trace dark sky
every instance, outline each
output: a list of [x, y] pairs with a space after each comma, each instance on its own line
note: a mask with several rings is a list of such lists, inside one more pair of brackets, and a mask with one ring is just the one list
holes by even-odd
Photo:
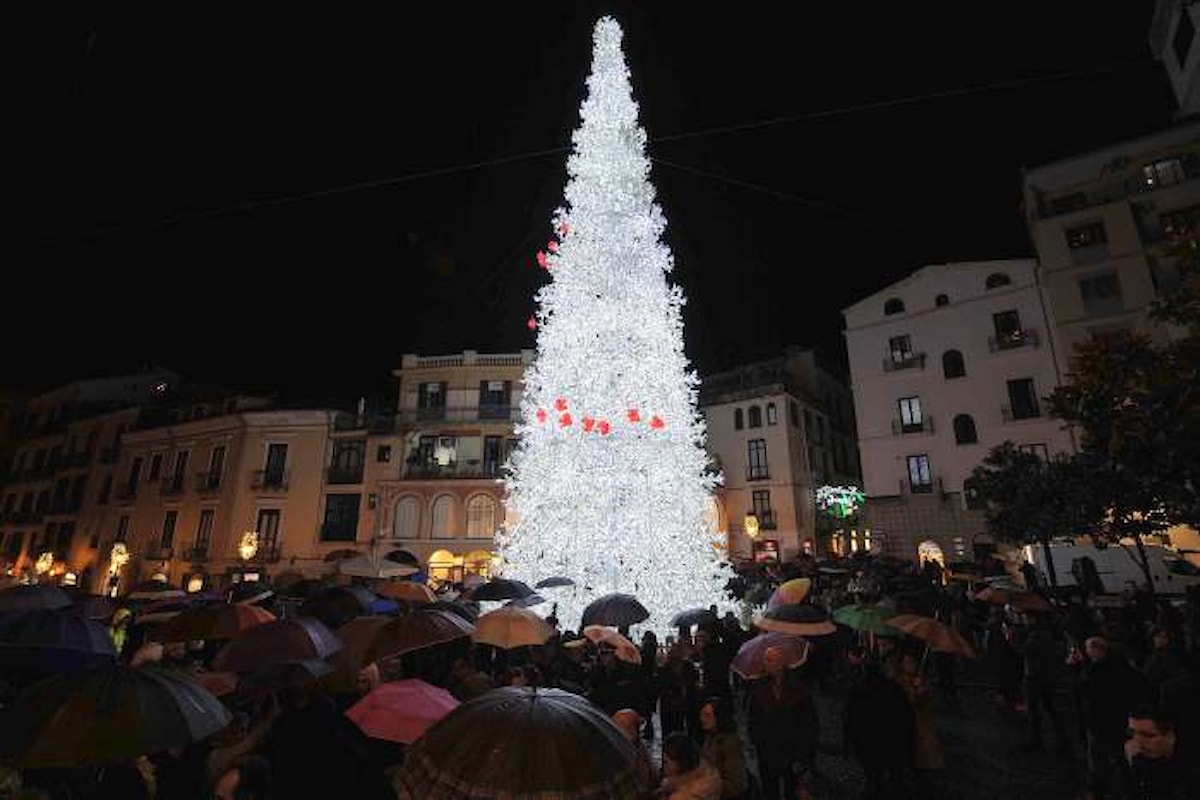
[[[1029, 255], [1019, 211], [1021, 169], [1170, 125], [1174, 108], [1167, 79], [1145, 44], [1152, 3], [805, 3], [803, 17], [780, 18], [788, 4], [742, 0], [715, 14], [685, 2], [558, 2], [450, 4], [385, 17], [204, 12], [152, 19], [93, 10], [70, 83], [47, 92], [47, 119], [62, 121], [35, 150], [50, 168], [19, 235], [37, 242], [27, 269], [13, 269], [15, 294], [35, 302], [7, 304], [7, 381], [32, 386], [155, 363], [201, 379], [323, 403], [386, 391], [403, 352], [504, 351], [532, 345], [524, 325], [540, 275], [532, 256], [550, 235], [549, 216], [562, 197], [568, 136], [576, 124], [595, 16], [613, 10], [626, 28], [626, 48], [656, 164], [653, 175], [686, 293], [688, 350], [701, 372], [776, 353], [787, 343], [814, 345], [842, 360], [840, 308], [926, 263]], [[721, 133], [704, 131], [780, 118], [791, 120]]]

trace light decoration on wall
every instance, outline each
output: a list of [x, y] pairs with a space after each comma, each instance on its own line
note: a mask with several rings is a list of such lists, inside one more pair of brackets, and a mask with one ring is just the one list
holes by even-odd
[[249, 561], [255, 558], [257, 554], [259, 546], [259, 535], [257, 531], [248, 531], [243, 533], [238, 546], [238, 554], [243, 561]]
[[117, 575], [120, 571], [130, 560], [130, 554], [124, 542], [117, 542], [113, 544], [110, 554], [108, 570], [109, 575]]
[[594, 26], [592, 67], [567, 169], [566, 206], [554, 214], [552, 239], [532, 263], [546, 282], [536, 295], [537, 309], [530, 326], [537, 338], [537, 356], [525, 373], [521, 413], [507, 488], [508, 522], [497, 538], [505, 576], [530, 583], [559, 574], [576, 580], [576, 590], [559, 601], [558, 616], [566, 627], [578, 626], [583, 608], [596, 597], [612, 592], [633, 593], [652, 614], [642, 627], [666, 634], [677, 611], [715, 604], [729, 608], [723, 589], [732, 572], [724, 561], [723, 538], [705, 516], [716, 478], [707, 469], [704, 423], [697, 411], [698, 380], [684, 353], [681, 289], [667, 281], [674, 259], [662, 239], [666, 222], [649, 179], [650, 164], [623, 53], [621, 26], [606, 16]]
[[37, 558], [34, 565], [35, 573], [40, 576], [45, 575], [50, 572], [54, 562], [54, 554], [50, 551], [44, 551]]
[[816, 490], [816, 501], [819, 509], [827, 515], [837, 519], [844, 519], [854, 516], [866, 500], [865, 495], [857, 486], [843, 486], [823, 485]]

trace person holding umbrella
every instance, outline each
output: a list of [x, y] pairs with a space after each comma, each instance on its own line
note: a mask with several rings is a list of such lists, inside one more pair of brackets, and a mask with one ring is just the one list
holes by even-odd
[[705, 736], [701, 751], [704, 760], [717, 770], [721, 778], [721, 800], [744, 800], [747, 790], [746, 772], [743, 743], [738, 735], [731, 704], [728, 698], [712, 696], [706, 699], [700, 709], [700, 724]]
[[819, 724], [811, 692], [795, 672], [787, 671], [785, 654], [778, 647], [769, 647], [764, 653], [762, 662], [767, 675], [751, 686], [749, 704], [749, 725], [758, 760], [760, 776], [765, 799], [795, 798], [795, 774], [797, 767], [812, 769], [818, 740]]

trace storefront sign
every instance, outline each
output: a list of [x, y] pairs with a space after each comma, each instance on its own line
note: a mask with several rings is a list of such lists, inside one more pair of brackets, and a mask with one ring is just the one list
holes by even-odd
[[778, 540], [770, 539], [753, 541], [753, 560], [757, 563], [778, 563], [780, 560]]

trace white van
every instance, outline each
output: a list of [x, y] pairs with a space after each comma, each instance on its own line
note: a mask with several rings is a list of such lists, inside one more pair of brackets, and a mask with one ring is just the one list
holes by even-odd
[[[1052, 544], [1051, 550], [1058, 586], [1066, 588], [1078, 586], [1076, 571], [1072, 569], [1077, 559], [1091, 558], [1105, 593], [1118, 594], [1130, 588], [1130, 584], [1141, 588], [1145, 583], [1145, 576], [1139, 563], [1137, 549], [1133, 546], [1111, 545], [1103, 549], [1087, 546]], [[1145, 549], [1155, 592], [1164, 595], [1182, 595], [1191, 585], [1200, 585], [1200, 569], [1173, 551], [1157, 546], [1146, 545]], [[1025, 555], [1036, 567], [1049, 586], [1047, 567], [1042, 546], [1025, 546]]]

